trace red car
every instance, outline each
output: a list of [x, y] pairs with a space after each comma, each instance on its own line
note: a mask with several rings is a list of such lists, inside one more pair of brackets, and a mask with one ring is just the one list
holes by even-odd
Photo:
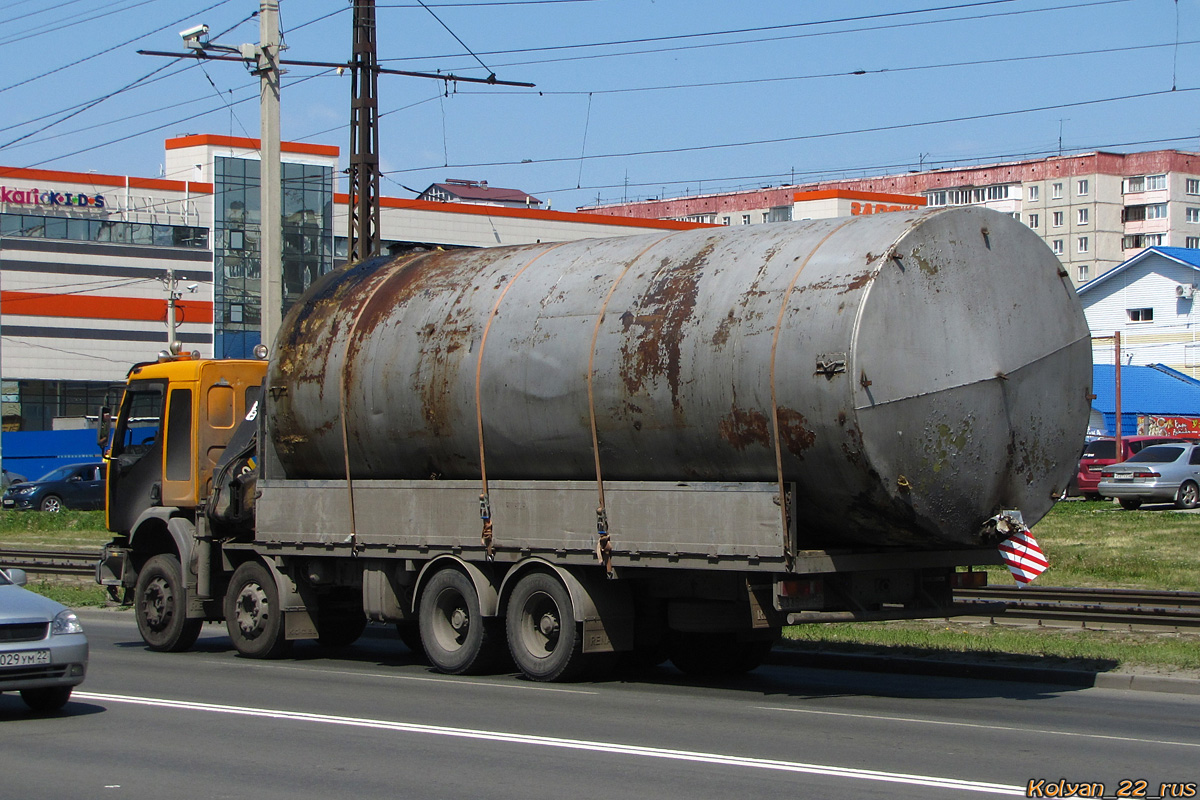
[[1119, 458], [1116, 452], [1116, 440], [1112, 438], [1101, 438], [1088, 443], [1083, 450], [1079, 464], [1075, 483], [1077, 493], [1090, 500], [1098, 500], [1102, 499], [1098, 491], [1098, 485], [1103, 467], [1127, 460], [1147, 446], [1165, 443], [1183, 441], [1176, 437], [1150, 436], [1122, 436], [1123, 452]]

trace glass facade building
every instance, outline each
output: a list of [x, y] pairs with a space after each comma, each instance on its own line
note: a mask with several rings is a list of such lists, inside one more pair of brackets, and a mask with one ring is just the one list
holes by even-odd
[[[248, 358], [260, 340], [260, 234], [262, 222], [260, 200], [260, 164], [258, 160], [218, 156], [214, 160], [214, 355], [219, 358]], [[282, 223], [283, 249], [282, 273], [284, 312], [315, 279], [331, 270], [334, 264], [332, 216], [333, 208], [333, 169], [328, 166], [285, 162], [282, 166], [283, 219]]]

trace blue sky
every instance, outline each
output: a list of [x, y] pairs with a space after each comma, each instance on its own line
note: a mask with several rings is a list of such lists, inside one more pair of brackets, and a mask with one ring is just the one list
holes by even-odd
[[[446, 178], [474, 179], [531, 192], [563, 211], [596, 202], [882, 173], [1058, 152], [1105, 150], [1200, 149], [1200, 5], [1194, 0], [909, 0], [845, 3], [648, 0], [429, 0], [377, 0], [379, 56], [386, 67], [533, 82], [533, 91], [384, 75], [380, 79], [382, 193], [402, 198]], [[258, 136], [258, 82], [240, 64], [180, 62], [136, 54], [137, 49], [183, 51], [178, 32], [203, 21], [225, 45], [258, 41], [257, 0], [114, 0], [102, 5], [82, 0], [5, 0], [0, 12], [0, 165], [156, 177], [163, 161], [163, 139], [188, 132]], [[283, 78], [282, 137], [339, 146], [347, 154], [350, 78], [315, 68], [293, 67]], [[336, 62], [349, 59], [352, 14], [349, 0], [281, 0], [281, 23], [290, 59]]]

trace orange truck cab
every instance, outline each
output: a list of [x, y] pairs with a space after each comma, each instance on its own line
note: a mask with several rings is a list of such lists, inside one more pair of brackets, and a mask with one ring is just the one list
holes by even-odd
[[106, 518], [108, 530], [131, 535], [148, 516], [162, 521], [174, 516], [193, 518], [196, 510], [211, 492], [214, 470], [232, 434], [258, 396], [268, 363], [260, 360], [210, 360], [181, 355], [132, 367], [105, 460], [108, 468]]

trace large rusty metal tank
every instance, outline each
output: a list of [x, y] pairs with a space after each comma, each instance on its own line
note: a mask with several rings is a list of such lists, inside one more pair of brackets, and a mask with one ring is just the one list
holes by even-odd
[[1009, 216], [981, 209], [960, 208], [488, 249], [442, 251], [364, 262], [324, 276], [285, 318], [269, 370], [271, 438], [287, 478], [350, 479], [480, 478], [482, 455], [488, 479], [569, 479], [606, 480], [794, 482], [802, 542], [936, 547], [986, 544], [985, 521], [1002, 510], [1016, 509], [1032, 524], [1050, 509], [1075, 467], [1090, 407], [1091, 349], [1088, 327], [1072, 285], [1054, 255], [1036, 235]]

